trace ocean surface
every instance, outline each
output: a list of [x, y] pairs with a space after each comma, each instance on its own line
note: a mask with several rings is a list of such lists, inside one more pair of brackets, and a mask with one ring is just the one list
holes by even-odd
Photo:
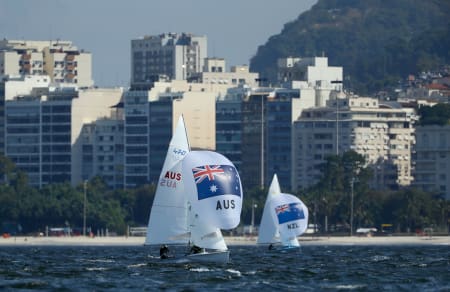
[[[206, 264], [181, 262], [176, 260], [160, 260], [157, 256], [158, 248], [139, 246], [66, 246], [0, 247], [0, 290], [6, 291], [17, 290], [51, 290], [74, 291], [80, 290], [101, 291], [107, 290], [122, 291], [151, 291], [156, 290], [179, 291], [207, 291], [216, 290], [229, 291], [236, 289], [248, 291], [271, 291], [275, 289], [286, 291], [450, 291], [450, 249], [448, 245], [412, 246], [303, 246], [299, 251], [282, 253], [269, 251], [264, 246], [230, 246], [231, 262], [225, 265]], [[170, 251], [182, 253], [186, 250], [181, 247], [175, 247]]]

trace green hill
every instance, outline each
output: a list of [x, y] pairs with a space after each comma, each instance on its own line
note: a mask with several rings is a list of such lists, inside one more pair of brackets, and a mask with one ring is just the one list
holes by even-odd
[[344, 86], [360, 94], [364, 94], [395, 86], [399, 80], [410, 74], [437, 68], [441, 65], [450, 63], [450, 0], [392, 0], [320, 0], [310, 10], [302, 14], [294, 21], [286, 24], [280, 34], [270, 37], [266, 44], [260, 46], [250, 62], [251, 71], [260, 72], [261, 77], [276, 83], [276, 62], [279, 57], [299, 57], [328, 56], [329, 66], [342, 66], [344, 70]]

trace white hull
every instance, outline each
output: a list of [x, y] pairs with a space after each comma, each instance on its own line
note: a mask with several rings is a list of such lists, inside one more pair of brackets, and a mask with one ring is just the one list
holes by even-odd
[[190, 261], [197, 262], [201, 262], [222, 263], [228, 263], [229, 261], [229, 254], [230, 254], [229, 250], [224, 250], [226, 251], [208, 251], [194, 254], [190, 254], [186, 256]]
[[296, 252], [301, 250], [301, 247], [299, 246], [280, 245], [273, 245], [272, 247], [268, 247], [268, 252], [286, 253]]

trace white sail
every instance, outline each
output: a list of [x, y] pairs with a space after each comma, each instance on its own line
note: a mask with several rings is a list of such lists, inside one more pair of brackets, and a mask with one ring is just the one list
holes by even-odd
[[171, 140], [158, 183], [150, 215], [145, 244], [187, 243], [189, 239], [187, 225], [187, 210], [186, 199], [184, 193], [182, 170], [182, 160], [190, 150], [183, 117], [180, 115], [175, 131]]
[[189, 224], [191, 229], [191, 240], [196, 244], [204, 248], [221, 249], [226, 249], [226, 244], [219, 229], [230, 229], [234, 228], [239, 224], [243, 198], [241, 182], [238, 172], [232, 163], [226, 158], [220, 154], [209, 151], [192, 151], [183, 159], [182, 168], [185, 190], [191, 210], [190, 220]]
[[226, 250], [227, 246], [223, 237], [220, 229], [214, 226], [205, 223], [205, 219], [197, 212], [188, 207], [191, 210], [188, 210], [188, 221], [190, 233], [190, 243], [199, 247], [220, 250]]
[[274, 174], [268, 193], [264, 207], [262, 217], [259, 228], [257, 243], [259, 244], [274, 243], [279, 242], [280, 240], [277, 227], [270, 211], [270, 201], [273, 196], [280, 195], [281, 191], [277, 176], [278, 175]]
[[300, 199], [295, 196], [290, 194], [280, 193], [280, 194], [271, 198], [269, 202], [271, 211], [272, 218], [277, 226], [280, 234], [282, 244], [285, 246], [298, 246], [297, 236], [301, 235], [306, 231], [308, 223], [308, 209]]

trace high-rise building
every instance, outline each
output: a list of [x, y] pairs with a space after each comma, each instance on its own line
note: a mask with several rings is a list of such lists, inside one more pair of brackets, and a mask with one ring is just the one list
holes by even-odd
[[290, 155], [291, 151], [291, 130], [293, 122], [298, 116], [301, 110], [301, 101], [299, 90], [289, 89], [259, 88], [258, 90], [252, 91], [242, 104], [242, 162], [243, 182], [247, 188], [258, 187], [267, 187], [270, 183], [271, 178], [276, 173], [280, 182], [287, 191], [291, 186], [291, 159]]
[[401, 186], [409, 186], [412, 180], [411, 169], [411, 148], [414, 143], [414, 130], [413, 125], [416, 118], [413, 109], [401, 108], [398, 103], [381, 102], [373, 98], [351, 97], [342, 97], [329, 100], [327, 107], [312, 108], [304, 110], [300, 118], [294, 122], [292, 152], [292, 186], [294, 190], [309, 187], [318, 181], [320, 177], [319, 165], [323, 163], [327, 155], [340, 155], [346, 151], [353, 150], [364, 156], [368, 166], [373, 169], [374, 175], [372, 186], [378, 189], [390, 188], [395, 189]]
[[240, 172], [242, 165], [242, 123], [243, 119], [242, 112], [243, 101], [250, 91], [250, 88], [244, 87], [238, 87], [236, 88], [230, 88], [225, 96], [217, 100], [216, 105], [216, 151], [226, 156], [236, 167]]
[[35, 41], [7, 40], [0, 40], [0, 75], [22, 76], [31, 75], [48, 75], [52, 83], [68, 84], [80, 87], [89, 87], [93, 85], [92, 74], [92, 66], [91, 53], [81, 50], [76, 47], [69, 41]]
[[204, 60], [207, 56], [207, 40], [206, 36], [197, 36], [185, 33], [178, 34], [174, 33], [167, 33], [154, 36], [146, 36], [139, 39], [135, 39], [131, 41], [131, 88], [149, 89], [155, 81], [164, 80], [185, 80], [190, 78], [193, 74], [202, 72], [204, 64]]
[[[122, 93], [121, 89], [92, 89], [78, 90], [74, 87], [58, 87], [54, 88], [46, 87], [33, 88], [28, 94], [22, 94], [8, 99], [5, 104], [5, 153], [19, 168], [27, 173], [30, 185], [40, 187], [46, 184], [68, 182], [75, 185], [83, 181], [82, 170], [82, 162], [83, 144], [80, 135], [83, 125], [103, 117], [110, 115], [111, 107], [118, 103]], [[4, 86], [8, 87], [7, 81]]]
[[125, 134], [125, 187], [130, 188], [147, 183], [155, 183], [159, 180], [160, 171], [166, 155], [168, 146], [180, 114], [184, 116], [190, 147], [195, 149], [215, 150], [215, 101], [217, 93], [205, 91], [178, 91], [169, 86], [172, 90], [167, 90], [161, 83], [149, 91], [134, 90], [124, 93]]
[[3, 77], [0, 81], [0, 154], [5, 155], [5, 101], [14, 99], [14, 97], [19, 96], [25, 96], [30, 94], [33, 89], [37, 90], [39, 88], [47, 90], [51, 79], [47, 76], [36, 76], [28, 75], [26, 76], [14, 76], [16, 77], [7, 76]]
[[82, 150], [82, 180], [88, 180], [95, 176], [100, 176], [108, 187], [115, 189], [124, 189], [124, 125], [123, 116], [120, 112], [122, 110], [120, 106], [113, 107], [116, 109], [116, 114], [107, 118], [102, 118], [88, 124], [84, 124], [81, 132]]
[[424, 126], [418, 126], [416, 129], [416, 144], [414, 149], [416, 153], [414, 159], [415, 166], [414, 171], [414, 180], [413, 185], [429, 192], [436, 192], [442, 195], [448, 200], [450, 200], [450, 126], [448, 125], [443, 126], [437, 125], [428, 125]]
[[148, 91], [126, 91], [123, 98], [124, 104], [124, 151], [125, 156], [124, 173], [125, 180], [124, 184], [125, 188], [133, 188], [144, 184], [149, 183], [149, 174], [150, 170], [149, 159], [150, 155], [149, 150], [149, 135], [150, 131], [149, 126], [149, 110]]

